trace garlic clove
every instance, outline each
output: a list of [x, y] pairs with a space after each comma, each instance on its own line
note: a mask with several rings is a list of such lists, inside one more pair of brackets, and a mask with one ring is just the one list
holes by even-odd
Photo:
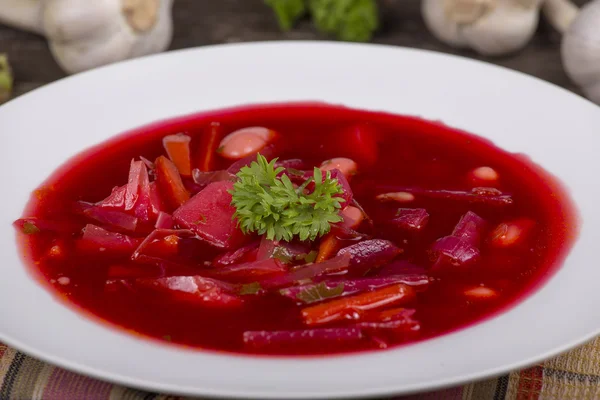
[[514, 52], [522, 48], [530, 41], [536, 30], [539, 19], [539, 9], [543, 0], [423, 0], [422, 5], [423, 18], [430, 31], [440, 40], [453, 46], [470, 48], [481, 54], [488, 55], [500, 55]]
[[587, 95], [595, 98], [591, 100], [600, 104], [600, 93], [598, 89], [600, 82], [600, 1], [594, 1], [587, 4], [580, 10], [579, 14], [567, 30], [564, 35], [561, 47], [561, 52], [563, 64], [567, 74], [576, 84], [580, 86]]
[[115, 1], [99, 0], [94, 1], [84, 0], [46, 0], [42, 13], [42, 19], [43, 29], [47, 37], [54, 42], [58, 42], [66, 44], [81, 41], [99, 41], [106, 38], [115, 32], [120, 30], [117, 5]]
[[447, 18], [458, 24], [471, 24], [475, 22], [490, 11], [495, 5], [495, 0], [444, 0], [443, 3], [444, 12]]
[[172, 23], [171, 12], [173, 0], [46, 0], [43, 15], [44, 30], [49, 41], [50, 48], [59, 65], [69, 73], [75, 73], [96, 67], [127, 59], [163, 51], [169, 46], [172, 36]]
[[129, 24], [135, 31], [143, 33], [149, 31], [156, 24], [159, 15], [158, 11], [160, 6], [159, 0], [123, 0], [122, 5], [122, 12]]
[[62, 42], [54, 41], [49, 43], [50, 49], [57, 62], [61, 68], [69, 73], [76, 73], [91, 69], [96, 67], [113, 63], [130, 58], [132, 48], [136, 42], [135, 36], [125, 31], [118, 31], [118, 33], [109, 36], [101, 41], [92, 40], [84, 43]]
[[133, 48], [131, 53], [131, 57], [136, 57], [161, 52], [167, 49], [171, 42], [173, 34], [173, 24], [171, 16], [171, 12], [173, 5], [173, 0], [160, 0], [157, 19], [152, 29], [141, 36], [137, 36], [141, 38]]
[[480, 18], [474, 23], [464, 28], [464, 35], [470, 47], [481, 54], [494, 56], [512, 53], [520, 50], [528, 44], [534, 35], [538, 25], [539, 19], [538, 7], [526, 8], [518, 4], [511, 4], [507, 2], [499, 2], [496, 7]]
[[448, 1], [444, 0], [445, 5], [441, 7], [440, 0], [423, 0], [421, 10], [426, 25], [432, 34], [439, 40], [455, 47], [466, 47], [467, 44], [462, 34], [459, 23], [452, 20], [452, 14], [449, 10]]

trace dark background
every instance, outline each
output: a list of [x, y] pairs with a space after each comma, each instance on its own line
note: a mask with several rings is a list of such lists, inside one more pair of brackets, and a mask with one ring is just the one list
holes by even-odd
[[[318, 34], [308, 21], [303, 21], [292, 32], [281, 33], [271, 10], [263, 4], [263, 0], [175, 0], [173, 13], [175, 30], [171, 50], [211, 44], [252, 41], [329, 39]], [[560, 57], [560, 35], [542, 19], [536, 35], [526, 48], [516, 54], [500, 57], [481, 57], [470, 51], [454, 49], [438, 41], [428, 32], [420, 15], [420, 0], [379, 0], [382, 16], [382, 28], [372, 42], [440, 51], [480, 59], [530, 74], [580, 93], [564, 73]], [[15, 74], [15, 96], [63, 77], [63, 73], [53, 59], [48, 49], [44, 38], [0, 25], [0, 52], [7, 52]], [[590, 0], [574, 0], [580, 6]]]

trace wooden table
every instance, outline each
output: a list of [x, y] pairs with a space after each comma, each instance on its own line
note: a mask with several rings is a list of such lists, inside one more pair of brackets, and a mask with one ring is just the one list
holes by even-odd
[[[174, 14], [175, 32], [171, 50], [220, 43], [278, 40], [302, 40], [325, 39], [315, 32], [309, 21], [302, 22], [294, 31], [286, 33], [280, 31], [270, 10], [263, 4], [263, 0], [175, 0]], [[535, 37], [526, 49], [516, 54], [498, 58], [480, 57], [469, 51], [455, 50], [439, 42], [428, 32], [420, 15], [420, 0], [380, 0], [383, 16], [383, 27], [373, 42], [433, 50], [477, 58], [536, 76], [579, 93], [563, 71], [560, 58], [560, 36], [546, 23], [542, 22]], [[37, 87], [61, 78], [64, 74], [53, 60], [44, 39], [35, 35], [0, 26], [0, 52], [7, 52], [16, 75], [15, 95], [19, 95]], [[584, 4], [589, 0], [575, 0], [579, 4]]]

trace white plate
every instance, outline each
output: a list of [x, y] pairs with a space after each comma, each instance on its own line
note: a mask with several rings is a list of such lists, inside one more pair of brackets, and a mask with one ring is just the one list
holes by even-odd
[[[238, 396], [260, 398], [347, 397], [411, 392], [432, 389], [498, 374], [539, 361], [590, 339], [600, 331], [599, 249], [600, 207], [600, 108], [567, 91], [525, 75], [479, 62], [429, 52], [381, 46], [301, 42], [275, 42], [211, 47], [174, 52], [114, 65], [57, 82], [0, 107], [2, 206], [0, 210], [0, 248], [3, 256], [0, 283], [0, 340], [44, 360], [75, 371], [127, 385], [159, 391], [193, 395]], [[421, 343], [387, 351], [322, 358], [258, 358], [199, 352], [160, 345], [101, 326], [55, 300], [25, 272], [15, 247], [12, 221], [19, 217], [30, 192], [70, 155], [123, 131], [161, 119], [226, 106], [293, 100], [319, 100], [354, 107], [423, 116], [487, 137], [506, 150], [524, 152], [567, 184], [583, 218], [581, 235], [563, 267], [542, 289], [508, 312], [474, 327]]]

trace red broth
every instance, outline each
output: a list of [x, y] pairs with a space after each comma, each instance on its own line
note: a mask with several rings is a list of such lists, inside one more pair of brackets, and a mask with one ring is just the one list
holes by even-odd
[[[506, 152], [487, 141], [436, 123], [415, 118], [316, 104], [290, 104], [246, 107], [205, 113], [152, 125], [118, 137], [85, 152], [70, 160], [34, 192], [23, 216], [38, 221], [20, 230], [18, 241], [30, 269], [64, 302], [115, 326], [151, 338], [195, 348], [240, 353], [279, 355], [328, 354], [380, 349], [431, 338], [479, 322], [517, 303], [550, 277], [563, 260], [575, 240], [577, 232], [575, 209], [559, 183], [525, 156]], [[349, 179], [355, 198], [368, 216], [356, 230], [367, 236], [338, 241], [338, 248], [378, 238], [400, 249], [383, 263], [351, 279], [383, 278], [391, 263], [410, 279], [425, 275], [425, 282], [407, 288], [403, 283], [365, 289], [350, 295], [302, 305], [292, 293], [261, 286], [258, 293], [253, 281], [265, 281], [273, 277], [239, 279], [234, 275], [217, 275], [222, 267], [213, 261], [226, 251], [192, 237], [176, 238], [180, 250], [185, 247], [186, 257], [171, 264], [131, 261], [131, 252], [148, 233], [129, 234], [136, 240], [119, 255], [108, 256], [99, 248], [82, 250], [79, 242], [85, 225], [94, 222], [77, 211], [76, 201], [100, 202], [117, 186], [126, 185], [131, 161], [141, 156], [153, 161], [164, 153], [162, 137], [182, 132], [191, 136], [192, 167], [213, 162], [212, 170], [226, 170], [233, 162], [213, 153], [208, 161], [203, 157], [210, 132], [220, 141], [226, 133], [249, 126], [266, 126], [280, 135], [269, 154], [282, 160], [301, 159], [308, 169], [334, 157], [348, 157], [358, 164], [358, 173]], [[157, 290], [131, 290], [130, 283], [136, 278], [157, 278], [172, 276], [207, 276], [226, 282], [223, 290], [231, 295], [225, 306], [207, 307], [204, 301]], [[451, 236], [459, 220], [468, 212], [475, 213], [486, 225], [471, 237], [479, 256], [467, 262], [447, 260], [432, 251], [438, 239]], [[402, 300], [367, 311], [361, 309], [368, 297], [407, 289], [411, 293]], [[333, 311], [318, 307], [354, 297], [354, 306], [344, 305], [341, 318], [306, 326]], [[491, 182], [476, 178], [472, 172], [483, 165], [492, 168], [498, 179]], [[332, 289], [347, 275], [314, 278], [316, 285], [324, 279]], [[472, 195], [474, 187], [493, 187], [482, 196]], [[245, 255], [245, 261], [256, 259], [256, 245]], [[510, 204], [491, 201], [499, 195], [510, 197]], [[420, 220], [415, 209], [424, 209], [428, 217]], [[49, 221], [60, 226], [46, 229], [40, 221]], [[380, 194], [398, 193], [399, 202]], [[382, 321], [400, 321], [391, 330]], [[306, 247], [316, 252], [322, 239]], [[294, 267], [275, 263], [287, 273]], [[220, 130], [211, 131], [211, 122], [220, 124]]]

